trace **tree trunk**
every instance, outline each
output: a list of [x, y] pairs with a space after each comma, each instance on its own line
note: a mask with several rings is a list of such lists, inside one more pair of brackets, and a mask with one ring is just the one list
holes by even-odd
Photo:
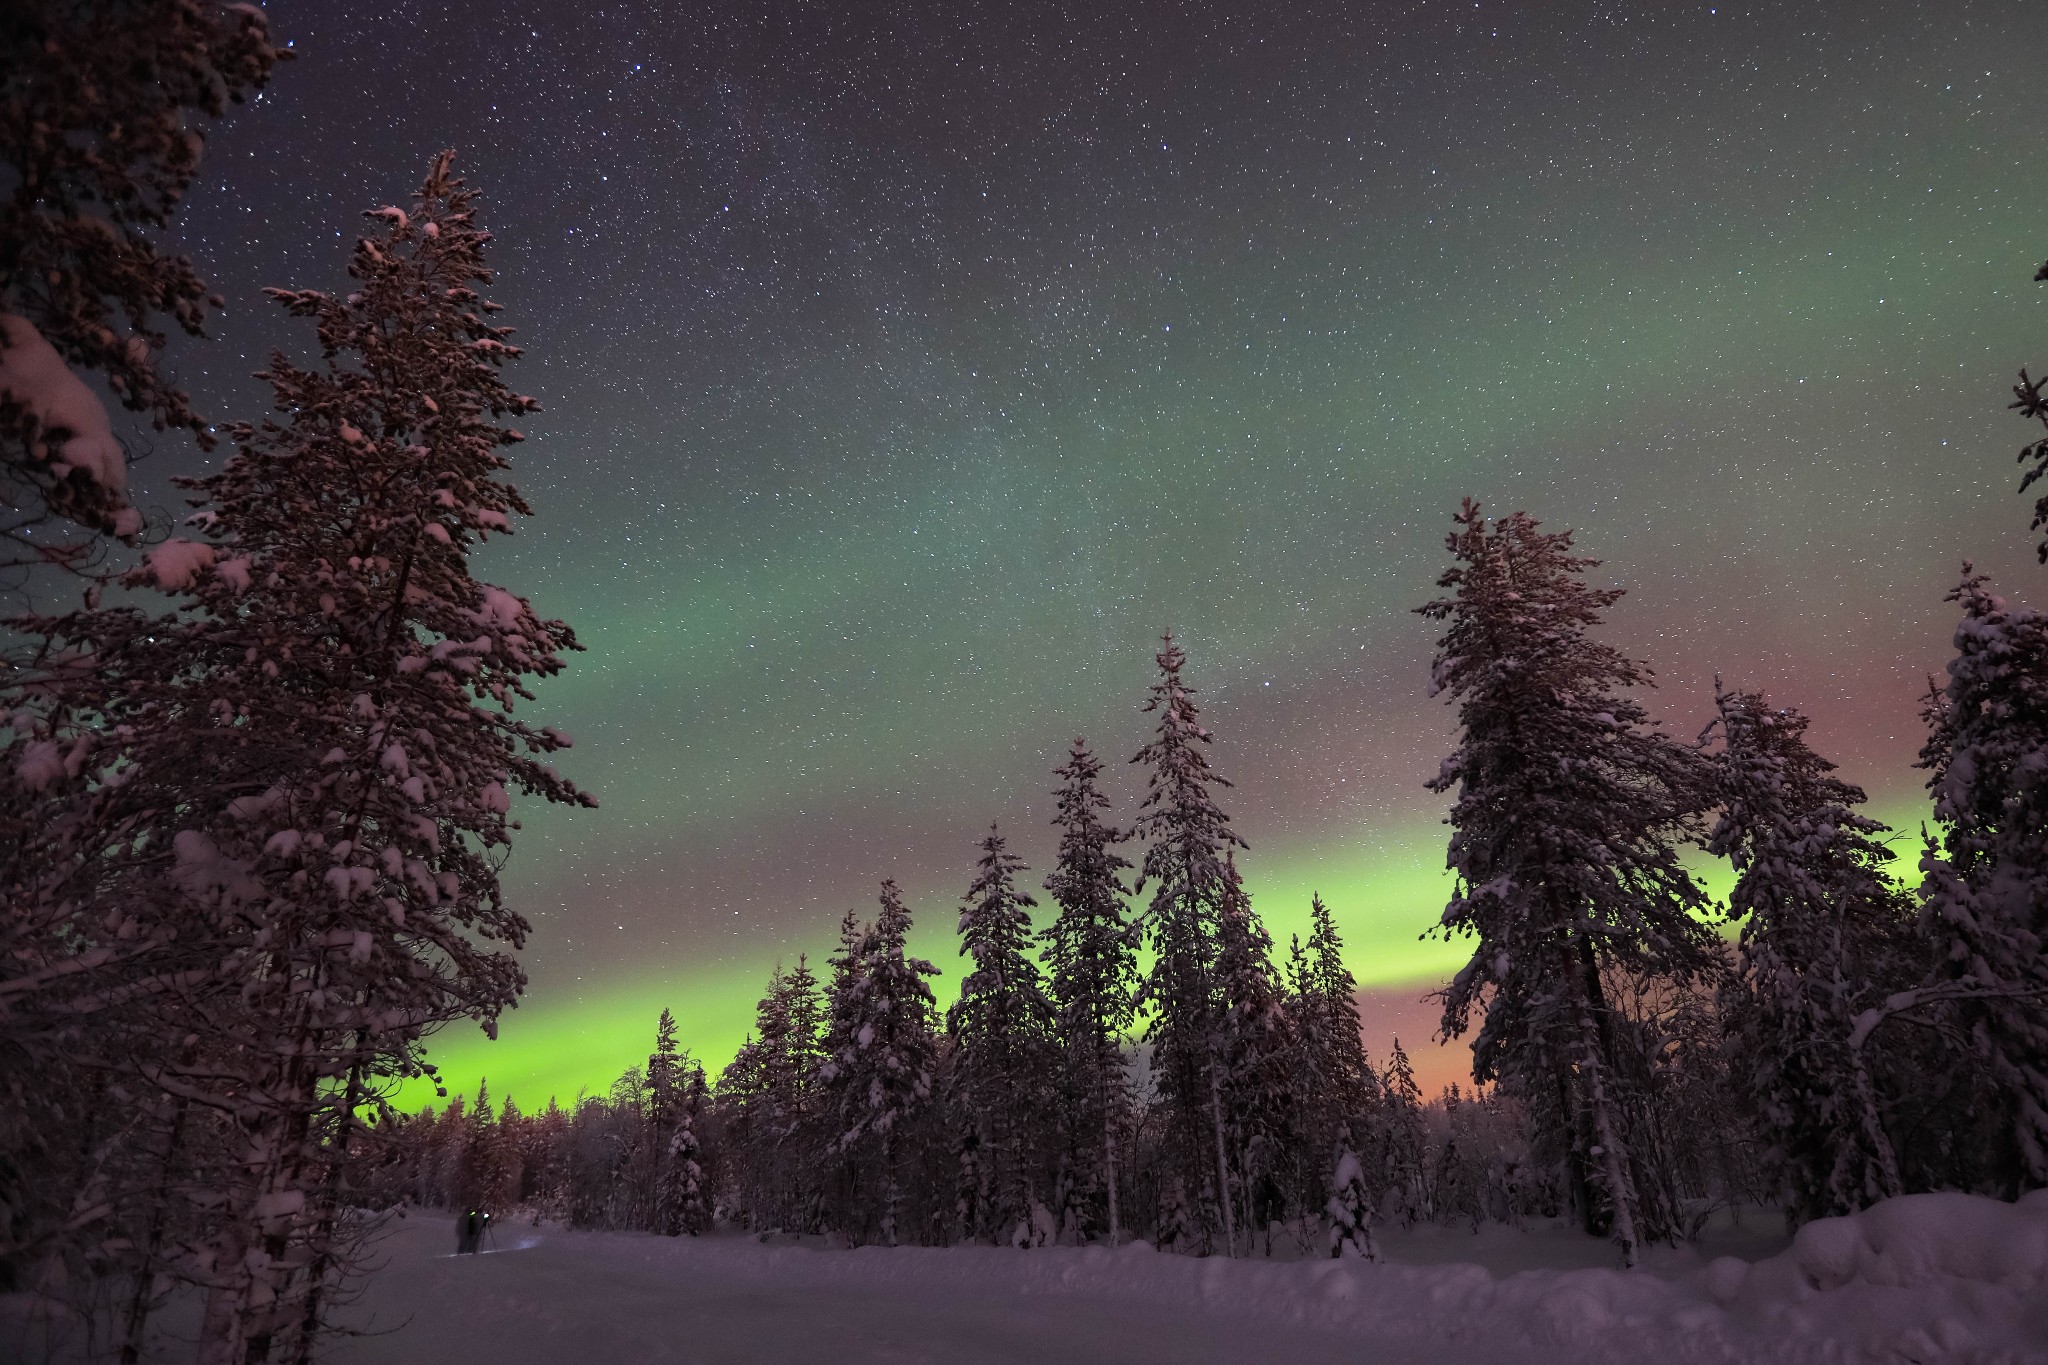
[[[1629, 1268], [1636, 1266], [1640, 1244], [1635, 1192], [1624, 1157], [1625, 1150], [1608, 1087], [1609, 1054], [1593, 1002], [1598, 979], [1575, 972], [1574, 1011], [1581, 1070], [1595, 1147], [1587, 1153], [1599, 1171], [1609, 1199], [1615, 1236], [1622, 1246], [1624, 1265]], [[1591, 946], [1580, 939], [1581, 965], [1589, 972], [1594, 970]]]
[[1105, 1094], [1104, 1109], [1104, 1165], [1106, 1177], [1110, 1244], [1113, 1248], [1120, 1245], [1120, 1228], [1114, 1114]]
[[885, 1186], [885, 1211], [882, 1229], [885, 1244], [892, 1247], [897, 1246], [897, 1219], [900, 1196], [899, 1184], [894, 1162], [893, 1130], [885, 1130], [882, 1139], [882, 1161]]
[[[339, 1117], [336, 1149], [330, 1157], [318, 1222], [311, 1238], [313, 1257], [309, 1267], [306, 1299], [300, 1315], [299, 1329], [292, 1357], [293, 1365], [312, 1365], [326, 1304], [326, 1279], [337, 1261], [333, 1248], [342, 1180], [349, 1157], [349, 1142], [354, 1130], [355, 1114], [361, 1103], [363, 1067], [359, 1064], [351, 1067]], [[356, 1041], [359, 1050], [367, 1040], [361, 1032]]]
[[188, 1100], [174, 1100], [173, 1115], [161, 1160], [159, 1183], [154, 1193], [134, 1291], [125, 1318], [120, 1356], [121, 1365], [137, 1365], [141, 1358], [142, 1339], [151, 1306], [156, 1272], [156, 1255], [161, 1244], [169, 1192], [169, 1182], [187, 1112]]
[[1211, 1109], [1214, 1132], [1218, 1179], [1218, 1196], [1225, 1228], [1226, 1254], [1231, 1257], [1236, 1256], [1234, 1212], [1231, 1199], [1222, 1108], [1221, 1080], [1217, 1060], [1212, 1056], [1209, 1068], [1210, 1075]]

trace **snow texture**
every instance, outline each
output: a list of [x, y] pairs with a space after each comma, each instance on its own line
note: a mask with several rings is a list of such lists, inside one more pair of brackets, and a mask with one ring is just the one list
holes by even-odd
[[[153, 547], [146, 555], [148, 576], [161, 588], [171, 592], [182, 591], [191, 587], [201, 572], [213, 564], [216, 556], [215, 546], [174, 538]], [[244, 559], [238, 587], [245, 589], [247, 584], [246, 559]]]
[[53, 453], [57, 460], [83, 471], [117, 500], [125, 496], [127, 476], [124, 453], [113, 435], [107, 410], [29, 320], [12, 314], [0, 314], [0, 394], [21, 405], [46, 432], [62, 431], [68, 434]]

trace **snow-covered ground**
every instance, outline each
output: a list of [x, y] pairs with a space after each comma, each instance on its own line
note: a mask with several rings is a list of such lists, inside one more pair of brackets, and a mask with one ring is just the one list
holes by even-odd
[[[1610, 1257], [1600, 1244], [1554, 1230], [1420, 1233], [1386, 1238], [1392, 1256], [1431, 1264], [1193, 1259], [1144, 1249], [819, 1249], [724, 1236], [693, 1240], [509, 1226], [496, 1232], [497, 1253], [455, 1258], [447, 1219], [407, 1218], [385, 1244], [389, 1261], [353, 1314], [363, 1327], [400, 1330], [339, 1344], [336, 1365], [456, 1361], [529, 1362], [905, 1362], [1214, 1363], [1655, 1361], [2048, 1362], [2048, 1195], [2014, 1206], [1946, 1194], [1899, 1199], [1857, 1217], [1812, 1224], [1787, 1251], [1758, 1261], [1668, 1253], [1642, 1273], [1559, 1262]], [[1706, 1246], [1772, 1240], [1753, 1220], [1749, 1230], [1720, 1229]], [[1494, 1268], [1452, 1258], [1460, 1247]]]
[[575, 1232], [506, 1220], [485, 1255], [455, 1257], [451, 1218], [417, 1213], [392, 1222], [377, 1251], [383, 1264], [346, 1317], [362, 1334], [333, 1344], [334, 1365], [562, 1365], [673, 1362], [732, 1365], [778, 1362], [1105, 1365], [1372, 1362], [1376, 1365], [1551, 1365], [1564, 1362], [1793, 1362], [2009, 1365], [2048, 1361], [2048, 1191], [2011, 1206], [1959, 1195], [1909, 1195], [1854, 1217], [1811, 1224], [1788, 1246], [1765, 1219], [1715, 1227], [1699, 1248], [1662, 1252], [1636, 1273], [1611, 1268], [1612, 1249], [1559, 1228], [1385, 1234], [1389, 1265], [1312, 1258], [1235, 1261], [1162, 1255], [1147, 1249], [826, 1249], [725, 1235], [697, 1239]]

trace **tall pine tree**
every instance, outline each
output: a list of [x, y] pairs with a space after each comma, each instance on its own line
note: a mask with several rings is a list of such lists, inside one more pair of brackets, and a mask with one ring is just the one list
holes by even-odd
[[1589, 637], [1621, 590], [1590, 588], [1581, 576], [1597, 562], [1573, 554], [1570, 534], [1549, 534], [1523, 512], [1490, 522], [1468, 498], [1447, 541], [1455, 563], [1438, 581], [1449, 593], [1418, 610], [1446, 626], [1433, 665], [1432, 689], [1459, 704], [1460, 742], [1430, 786], [1454, 794], [1448, 862], [1458, 886], [1440, 922], [1444, 936], [1475, 938], [1473, 955], [1445, 992], [1444, 1032], [1458, 1037], [1478, 1011], [1483, 1019], [1474, 1047], [1474, 1080], [1498, 1081], [1525, 1103], [1544, 1145], [1563, 1159], [1587, 1230], [1611, 1230], [1631, 1265], [1642, 1242], [1678, 1232], [1676, 1204], [1651, 1152], [1632, 1150], [1628, 1139], [1650, 1097], [1630, 1086], [1603, 975], [1611, 970], [1687, 981], [1706, 968], [1711, 933], [1696, 917], [1706, 899], [1680, 863], [1679, 850], [1706, 798], [1703, 760], [1653, 728], [1643, 707], [1626, 692], [1651, 683], [1650, 669]]
[[1289, 971], [1300, 1116], [1303, 1161], [1296, 1175], [1304, 1194], [1321, 1191], [1327, 1170], [1335, 1168], [1340, 1133], [1373, 1134], [1378, 1081], [1364, 1048], [1353, 975], [1342, 961], [1342, 941], [1326, 903], [1318, 895], [1312, 896], [1310, 937], [1305, 949], [1297, 938], [1291, 946]]
[[1062, 1127], [1077, 1165], [1087, 1168], [1093, 1153], [1094, 1184], [1103, 1191], [1107, 1231], [1114, 1246], [1121, 1238], [1117, 1136], [1127, 1108], [1129, 1084], [1121, 1047], [1132, 1018], [1138, 929], [1126, 916], [1121, 873], [1132, 865], [1114, 850], [1124, 836], [1101, 816], [1111, 803], [1098, 787], [1102, 767], [1081, 738], [1076, 738], [1059, 776], [1054, 824], [1061, 831], [1057, 862], [1044, 883], [1059, 912], [1042, 937], [1062, 1053]]
[[1016, 875], [1025, 868], [993, 825], [981, 842], [976, 877], [965, 895], [959, 919], [960, 952], [974, 962], [946, 1019], [954, 1044], [953, 1097], [976, 1139], [979, 1217], [968, 1235], [1006, 1234], [1032, 1216], [1043, 1168], [1053, 1069], [1053, 1013], [1038, 967], [1028, 953], [1033, 936], [1029, 912], [1036, 902], [1016, 887]]
[[1949, 598], [1962, 606], [1947, 686], [1931, 693], [1924, 711], [1930, 733], [1920, 761], [1929, 771], [1938, 835], [1923, 857], [1923, 927], [1937, 956], [1929, 996], [1944, 997], [1991, 1092], [1978, 1124], [1994, 1141], [1987, 1186], [2007, 1195], [2048, 1184], [2048, 614], [2009, 605], [1968, 565], [1965, 578]]
[[1149, 1016], [1146, 1038], [1153, 1046], [1151, 1065], [1154, 1085], [1167, 1109], [1169, 1139], [1177, 1171], [1189, 1190], [1211, 1189], [1201, 1209], [1220, 1218], [1227, 1248], [1236, 1244], [1225, 1113], [1224, 1007], [1216, 975], [1221, 914], [1232, 890], [1228, 862], [1232, 849], [1246, 846], [1211, 793], [1230, 784], [1211, 770], [1204, 749], [1213, 737], [1199, 722], [1194, 690], [1180, 678], [1187, 657], [1168, 633], [1155, 657], [1160, 672], [1143, 710], [1159, 717], [1153, 738], [1131, 760], [1147, 769], [1147, 790], [1133, 833], [1148, 843], [1136, 892], [1153, 885], [1146, 923], [1155, 959], [1138, 999]]
[[1805, 742], [1808, 719], [1794, 710], [1771, 708], [1760, 693], [1722, 691], [1717, 694], [1721, 812], [1708, 840], [1708, 851], [1729, 858], [1737, 875], [1727, 908], [1741, 926], [1736, 977], [1724, 994], [1723, 1011], [1735, 1066], [1765, 1125], [1770, 1163], [1787, 1190], [1789, 1215], [1797, 1222], [1852, 1212], [1904, 1190], [1871, 1068], [1849, 1039], [1859, 1014], [1908, 982], [1900, 979], [1902, 941], [1911, 921], [1904, 895], [1886, 875], [1885, 826], [1855, 811], [1865, 794], [1843, 780]]
[[878, 1233], [886, 1244], [896, 1244], [902, 1188], [898, 1134], [931, 1098], [936, 1060], [934, 1025], [935, 999], [926, 979], [938, 973], [930, 962], [905, 954], [911, 917], [894, 880], [882, 883], [880, 913], [856, 944], [852, 962], [841, 968], [845, 996], [835, 1001], [834, 1040], [837, 1049], [826, 1065], [840, 1104], [837, 1148], [852, 1157], [855, 1174], [880, 1196], [867, 1204], [880, 1210]]
[[1245, 1229], [1246, 1241], [1284, 1215], [1292, 1172], [1299, 1155], [1301, 1097], [1297, 1092], [1297, 1045], [1281, 982], [1271, 962], [1271, 939], [1245, 891], [1232, 857], [1226, 854], [1224, 895], [1217, 919], [1218, 954], [1215, 973], [1219, 1011], [1216, 1047], [1228, 1161], [1239, 1204], [1230, 1222]]
[[498, 890], [513, 790], [571, 803], [593, 804], [541, 760], [569, 740], [512, 715], [531, 679], [556, 673], [575, 638], [511, 593], [471, 577], [469, 553], [529, 509], [503, 475], [503, 448], [522, 438], [500, 420], [538, 406], [505, 386], [499, 368], [518, 354], [477, 289], [490, 280], [475, 199], [440, 155], [409, 210], [381, 208], [351, 258], [354, 292], [272, 291], [292, 314], [316, 320], [324, 362], [311, 370], [274, 357], [268, 373], [283, 421], [235, 428], [238, 452], [222, 471], [195, 483], [206, 540], [158, 546], [136, 576], [183, 600], [183, 615], [137, 632], [116, 614], [105, 669], [129, 689], [126, 730], [109, 738], [131, 772], [117, 813], [149, 848], [133, 898], [167, 908], [218, 955], [212, 974], [232, 991], [194, 994], [176, 1026], [198, 1037], [196, 1057], [148, 1060], [145, 1078], [220, 1115], [232, 1132], [211, 1247], [194, 1265], [210, 1287], [201, 1357], [209, 1365], [261, 1359], [316, 1287], [299, 1267], [320, 1261], [309, 1203], [330, 1153], [345, 1151], [370, 1074], [417, 1069], [415, 1045], [433, 1027], [468, 1016], [490, 1028], [524, 985], [514, 956], [528, 929]]

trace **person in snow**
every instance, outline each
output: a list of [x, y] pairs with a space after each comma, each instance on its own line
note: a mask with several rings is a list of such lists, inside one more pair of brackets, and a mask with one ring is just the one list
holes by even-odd
[[457, 1222], [457, 1254], [474, 1254], [478, 1252], [491, 1215], [481, 1210], [472, 1208], [460, 1215]]

